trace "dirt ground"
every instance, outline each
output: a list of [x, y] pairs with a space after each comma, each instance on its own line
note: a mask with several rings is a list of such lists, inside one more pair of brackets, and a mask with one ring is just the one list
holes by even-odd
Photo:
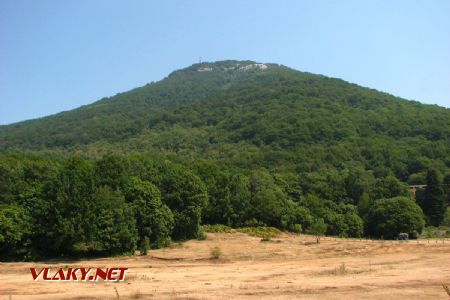
[[[205, 241], [189, 241], [172, 248], [150, 251], [147, 256], [124, 257], [76, 261], [56, 261], [33, 263], [0, 263], [0, 299], [227, 299], [407, 299], [450, 299], [442, 287], [443, 282], [450, 285], [450, 241], [434, 240], [429, 241], [387, 242], [326, 238], [316, 245], [312, 236], [284, 234], [267, 242], [262, 242], [260, 238], [237, 233], [209, 233]], [[56, 269], [60, 267], [130, 267], [124, 282], [55, 282], [33, 281], [29, 268], [45, 266]], [[218, 246], [222, 253], [219, 259], [211, 258], [211, 250]]]

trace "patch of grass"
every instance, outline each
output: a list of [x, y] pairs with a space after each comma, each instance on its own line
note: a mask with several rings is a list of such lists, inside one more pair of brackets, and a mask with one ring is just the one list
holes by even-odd
[[202, 231], [212, 233], [229, 233], [237, 231], [243, 233], [245, 233], [251, 236], [259, 237], [263, 240], [260, 241], [269, 241], [273, 238], [278, 236], [282, 232], [278, 229], [273, 227], [260, 226], [250, 227], [243, 227], [235, 229], [225, 225], [218, 224], [214, 225], [202, 225]]
[[342, 264], [332, 269], [317, 272], [313, 273], [313, 275], [326, 276], [343, 276], [351, 274], [359, 274], [367, 272], [371, 272], [373, 271], [370, 265], [370, 268], [365, 270], [359, 269], [355, 270], [351, 270], [347, 267], [345, 263], [342, 263]]
[[[271, 241], [273, 236], [274, 236], [274, 234], [269, 232], [265, 232], [267, 233], [262, 233], [261, 243], [262, 242], [269, 242]], [[277, 241], [280, 242], [282, 241]]]
[[225, 232], [223, 233], [228, 233], [232, 232], [233, 229], [230, 227], [225, 225], [217, 224], [215, 225], [203, 225], [202, 228], [204, 232], [216, 233]]
[[173, 242], [167, 247], [171, 249], [183, 248], [183, 244], [180, 242]]
[[243, 228], [238, 228], [237, 231], [240, 232], [248, 234], [251, 236], [259, 237], [263, 239], [267, 239], [270, 240], [270, 239], [278, 236], [281, 232], [279, 229], [272, 227], [241, 227]]
[[340, 266], [335, 268], [331, 273], [332, 275], [339, 276], [347, 274], [347, 269], [345, 263], [342, 263]]
[[222, 252], [220, 248], [216, 246], [217, 247], [214, 247], [211, 251], [211, 257], [214, 259], [218, 259], [222, 256]]

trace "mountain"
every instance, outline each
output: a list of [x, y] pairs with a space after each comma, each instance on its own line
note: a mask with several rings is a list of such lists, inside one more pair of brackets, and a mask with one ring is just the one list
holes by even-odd
[[409, 101], [384, 93], [332, 78], [298, 71], [276, 64], [257, 63], [252, 61], [222, 61], [213, 63], [200, 63], [172, 73], [164, 79], [73, 110], [38, 119], [26, 121], [0, 127], [0, 151], [19, 150], [68, 152], [82, 151], [93, 156], [108, 152], [158, 152], [193, 158], [211, 159], [225, 164], [244, 168], [265, 167], [271, 169], [286, 169], [298, 172], [306, 172], [355, 164], [375, 172], [392, 172], [403, 181], [423, 182], [422, 172], [428, 167], [437, 168], [444, 175], [450, 168], [450, 109]]
[[[223, 226], [245, 227], [244, 231], [266, 238], [269, 226], [289, 231], [332, 236], [393, 239], [410, 232], [414, 238], [426, 226], [450, 226], [450, 109], [409, 101], [337, 79], [297, 71], [284, 66], [248, 61], [224, 61], [213, 63], [201, 63], [172, 73], [165, 79], [73, 110], [42, 118], [0, 127], [0, 260], [37, 259], [44, 257], [132, 254], [138, 247], [144, 255], [148, 249], [170, 246], [172, 240], [205, 239], [204, 230], [219, 231], [230, 230]], [[426, 188], [411, 194], [408, 185], [426, 184]]]

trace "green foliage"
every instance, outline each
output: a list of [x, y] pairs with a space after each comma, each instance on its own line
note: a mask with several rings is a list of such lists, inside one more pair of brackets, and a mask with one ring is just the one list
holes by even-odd
[[284, 203], [281, 218], [281, 228], [287, 230], [299, 233], [304, 228], [309, 227], [313, 220], [313, 217], [310, 212], [308, 208], [299, 205], [292, 200], [288, 200]]
[[162, 179], [159, 186], [163, 195], [163, 201], [173, 212], [175, 222], [173, 232], [173, 237], [177, 239], [183, 239], [196, 238], [200, 228], [202, 209], [205, 208], [208, 202], [208, 198], [205, 185], [194, 173], [177, 166], [166, 164], [162, 170]]
[[14, 181], [18, 179], [13, 177], [15, 176], [14, 175], [11, 169], [6, 165], [0, 165], [0, 204], [8, 204], [13, 203], [14, 199], [14, 191], [12, 190], [14, 187]]
[[204, 162], [200, 162], [194, 165], [195, 171], [206, 186], [208, 197], [208, 204], [202, 211], [202, 219], [204, 223], [211, 224], [223, 224], [232, 225], [232, 217], [234, 212], [231, 201], [230, 180], [230, 176], [224, 172], [220, 170], [217, 164], [210, 162], [208, 163]]
[[111, 187], [114, 189], [119, 189], [124, 187], [127, 181], [129, 175], [127, 168], [127, 160], [120, 156], [116, 156], [108, 154], [104, 156], [99, 160], [95, 164], [95, 171], [98, 185], [106, 185]]
[[28, 241], [27, 241], [31, 232], [31, 226], [28, 212], [23, 207], [13, 204], [6, 206], [0, 206], [0, 255], [7, 256], [23, 256], [27, 254], [26, 248]]
[[421, 238], [427, 238], [425, 239], [434, 238], [450, 238], [450, 228], [446, 226], [442, 226], [436, 227], [432, 226], [428, 226], [424, 228]]
[[137, 227], [138, 229], [140, 244], [148, 237], [152, 242], [152, 248], [159, 248], [167, 246], [170, 244], [171, 236], [170, 238], [174, 225], [174, 218], [172, 212], [166, 205], [162, 203], [159, 189], [153, 184], [149, 182], [143, 181], [135, 177], [131, 177], [126, 185], [125, 192], [125, 196], [128, 202], [132, 204], [134, 211]]
[[308, 231], [309, 233], [317, 236], [321, 236], [324, 235], [327, 229], [327, 226], [322, 218], [317, 218], [312, 224], [309, 229]]
[[218, 259], [222, 256], [222, 252], [220, 248], [216, 246], [217, 247], [214, 247], [211, 251], [211, 257], [214, 259]]
[[363, 236], [364, 232], [364, 224], [362, 218], [355, 213], [348, 213], [344, 215], [345, 217], [345, 222], [347, 225], [347, 229], [344, 235], [350, 237], [359, 237]]
[[232, 228], [228, 226], [219, 224], [214, 224], [216, 225], [203, 225], [202, 227], [204, 232], [218, 233], [219, 232], [228, 233], [232, 231]]
[[78, 157], [71, 157], [64, 162], [60, 171], [44, 185], [40, 198], [33, 201], [34, 206], [41, 206], [34, 215], [41, 225], [38, 231], [37, 239], [40, 240], [39, 246], [42, 250], [57, 253], [70, 253], [74, 251], [73, 246], [82, 243], [87, 243], [92, 239], [94, 234], [93, 227], [96, 222], [96, 213], [92, 199], [95, 192], [94, 172], [92, 164]]
[[264, 238], [272, 238], [277, 236], [282, 232], [276, 228], [272, 227], [241, 227], [243, 228], [238, 228], [237, 231], [240, 232], [248, 234], [252, 236]]
[[301, 224], [294, 224], [288, 229], [291, 231], [296, 233], [300, 233], [302, 232], [302, 228]]
[[369, 196], [367, 193], [364, 193], [360, 198], [357, 205], [358, 212], [360, 216], [364, 219], [366, 218], [371, 204]]
[[378, 178], [375, 182], [371, 196], [372, 196], [372, 199], [376, 199], [391, 198], [398, 196], [402, 196], [409, 197], [409, 190], [407, 185], [399, 181], [396, 177], [392, 176], [388, 176], [383, 178]]
[[199, 228], [196, 236], [197, 240], [206, 240], [207, 236], [207, 235], [204, 230], [202, 226], [199, 227]]
[[326, 233], [329, 235], [332, 235], [344, 237], [359, 237], [363, 235], [363, 221], [359, 215], [357, 209], [354, 205], [341, 203], [337, 205], [333, 203], [327, 202], [328, 207], [323, 217], [327, 225], [327, 229]]
[[140, 243], [140, 254], [143, 255], [147, 255], [148, 251], [150, 248], [150, 241], [148, 237], [147, 236], [143, 238]]
[[136, 229], [136, 223], [133, 208], [125, 202], [123, 195], [120, 192], [111, 190], [109, 187], [100, 187], [96, 193], [96, 202], [97, 206], [95, 223], [90, 225], [95, 228], [89, 228], [93, 233], [93, 239], [89, 241], [91, 245], [87, 250], [111, 254], [124, 253], [133, 253], [136, 248], [138, 237], [138, 233]]
[[261, 171], [254, 171], [249, 178], [250, 204], [251, 209], [249, 212], [249, 216], [261, 222], [265, 225], [279, 227], [281, 224], [281, 219], [283, 212], [283, 207], [288, 199], [284, 193], [274, 182], [273, 178], [267, 172]]
[[250, 214], [251, 207], [250, 200], [250, 194], [248, 177], [239, 174], [231, 176], [230, 182], [230, 203], [232, 208], [232, 212], [230, 217], [231, 225], [238, 227], [243, 226]]
[[406, 233], [421, 232], [425, 224], [423, 212], [419, 206], [412, 200], [405, 197], [396, 197], [389, 199], [382, 199], [376, 200], [370, 209], [367, 219], [367, 231], [369, 235], [378, 238], [382, 237], [388, 239], [392, 239], [397, 237], [399, 233], [405, 232]]
[[437, 171], [431, 168], [427, 173], [426, 179], [427, 185], [420, 204], [426, 217], [427, 223], [433, 226], [439, 226], [444, 219], [447, 206], [443, 190], [441, 186], [441, 182], [439, 179]]
[[444, 226], [450, 227], [450, 207], [447, 207], [442, 224]]
[[316, 236], [316, 241], [318, 245], [320, 242], [320, 237], [324, 235], [327, 229], [327, 225], [322, 218], [316, 218], [313, 222], [308, 230], [308, 233]]

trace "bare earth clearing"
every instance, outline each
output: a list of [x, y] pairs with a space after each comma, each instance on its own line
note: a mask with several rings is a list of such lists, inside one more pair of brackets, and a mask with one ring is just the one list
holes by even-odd
[[[116, 289], [121, 299], [310, 299], [449, 299], [442, 286], [442, 282], [450, 283], [450, 241], [440, 241], [378, 242], [327, 238], [316, 245], [312, 236], [283, 234], [269, 242], [261, 242], [261, 238], [252, 237], [242, 233], [208, 233], [207, 241], [189, 241], [175, 248], [150, 251], [147, 257], [126, 257], [65, 262], [17, 263], [0, 263], [0, 299], [67, 299], [117, 299]], [[34, 282], [28, 268], [44, 266], [54, 269], [61, 267], [129, 267], [125, 282]], [[216, 260], [211, 258], [211, 249], [217, 246], [222, 250], [222, 256]]]

